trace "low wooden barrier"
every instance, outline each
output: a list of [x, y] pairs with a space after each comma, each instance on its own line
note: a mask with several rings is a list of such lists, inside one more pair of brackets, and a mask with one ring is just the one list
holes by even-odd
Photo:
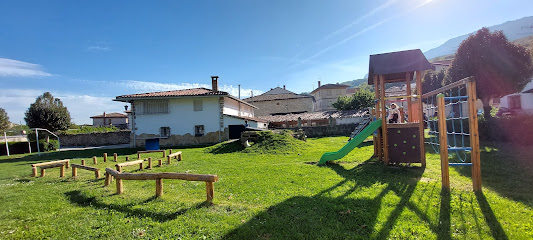
[[168, 164], [171, 164], [171, 158], [175, 158], [176, 159], [177, 157], [178, 161], [181, 161], [182, 159], [182, 153], [183, 152], [179, 151], [178, 152], [170, 154], [167, 156], [167, 160]]
[[118, 172], [121, 172], [122, 168], [122, 167], [134, 165], [139, 164], [139, 169], [142, 170], [143, 168], [143, 162], [146, 160], [144, 160], [140, 159], [142, 160], [137, 160], [128, 162], [120, 163], [116, 164], [115, 166]]
[[216, 175], [199, 174], [181, 173], [168, 172], [154, 173], [140, 173], [136, 174], [130, 173], [122, 173], [114, 170], [110, 168], [106, 168], [105, 187], [109, 185], [113, 176], [116, 180], [116, 188], [117, 194], [123, 194], [123, 185], [122, 180], [156, 180], [156, 196], [159, 197], [163, 195], [163, 184], [162, 179], [177, 179], [191, 181], [204, 181], [206, 184], [206, 190], [207, 202], [212, 202], [214, 195], [214, 182], [218, 182], [218, 176]]
[[[32, 177], [36, 177], [37, 175], [37, 167], [40, 167], [41, 169], [41, 177], [44, 176], [44, 169], [55, 167], [59, 167], [59, 165], [54, 165], [55, 164], [60, 164], [60, 163], [64, 165], [68, 168], [70, 164], [70, 159], [66, 159], [64, 160], [60, 160], [47, 162], [41, 163], [31, 164], [32, 168]], [[62, 172], [63, 172], [61, 177], [65, 176], [64, 175], [64, 167], [62, 167]], [[49, 167], [45, 167], [49, 165], [53, 165], [55, 166]]]
[[147, 150], [145, 151], [138, 151], [137, 154], [137, 158], [140, 159], [141, 159], [140, 154], [142, 153], [146, 153], [161, 152], [163, 153], [163, 157], [166, 157], [166, 153], [165, 150]]
[[95, 173], [95, 177], [96, 179], [100, 178], [100, 172], [98, 168], [87, 166], [75, 164], [71, 164], [72, 170], [72, 177], [76, 177], [77, 175], [77, 169], [82, 169], [92, 171]]

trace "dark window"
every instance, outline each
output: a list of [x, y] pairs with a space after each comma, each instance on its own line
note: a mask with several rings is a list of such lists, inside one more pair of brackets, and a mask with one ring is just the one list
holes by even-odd
[[521, 97], [520, 95], [516, 95], [514, 96], [509, 96], [508, 98], [509, 104], [509, 108], [512, 109], [521, 109]]
[[195, 129], [195, 135], [196, 137], [203, 136], [204, 134], [204, 125], [195, 125], [194, 131]]
[[161, 127], [160, 130], [160, 136], [163, 137], [169, 137], [170, 135], [170, 127]]

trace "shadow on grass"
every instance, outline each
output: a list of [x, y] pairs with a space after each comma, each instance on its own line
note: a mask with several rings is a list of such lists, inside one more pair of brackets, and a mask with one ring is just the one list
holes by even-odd
[[155, 200], [157, 197], [153, 196], [141, 202], [134, 203], [130, 204], [121, 205], [117, 204], [107, 204], [99, 201], [94, 197], [90, 197], [85, 195], [79, 191], [72, 191], [64, 193], [70, 202], [80, 206], [87, 207], [91, 207], [99, 209], [107, 209], [117, 211], [124, 213], [129, 217], [136, 217], [140, 218], [147, 217], [159, 222], [165, 222], [174, 219], [192, 209], [197, 209], [209, 206], [210, 204], [205, 202], [197, 204], [195, 206], [188, 208], [183, 208], [175, 212], [171, 213], [160, 213], [138, 209], [133, 208], [131, 207], [140, 204], [144, 204]]
[[108, 153], [108, 160], [113, 158], [113, 153], [117, 153], [120, 158], [126, 155], [131, 155], [136, 153], [140, 149], [134, 148], [123, 148], [121, 149], [97, 149], [77, 150], [63, 151], [49, 152], [38, 154], [34, 154], [26, 155], [19, 157], [8, 159], [0, 160], [0, 162], [5, 163], [13, 163], [20, 162], [21, 165], [30, 164], [47, 161], [66, 159], [82, 158], [86, 158], [86, 160], [90, 160], [93, 156], [97, 156], [100, 162], [102, 161], [103, 153]]
[[[329, 163], [325, 166], [330, 168], [345, 179], [312, 197], [296, 196], [271, 207], [257, 215], [252, 219], [224, 236], [225, 239], [253, 239], [257, 238], [292, 239], [337, 238], [341, 239], [354, 238], [366, 239], [370, 238], [387, 239], [401, 214], [405, 208], [413, 211], [422, 219], [428, 223], [434, 232], [439, 231], [439, 227], [432, 224], [426, 214], [415, 205], [409, 201], [424, 170], [423, 168], [401, 168], [393, 169], [374, 161], [367, 161], [351, 169], [347, 169], [341, 165]], [[383, 198], [390, 192], [394, 193], [400, 200], [379, 232], [374, 232], [378, 214], [381, 208]], [[385, 184], [386, 186], [375, 198], [350, 198], [350, 194], [363, 187], [370, 187], [377, 183]], [[337, 195], [336, 189], [347, 184], [353, 186], [337, 197], [330, 197], [331, 193]]]
[[239, 152], [245, 149], [245, 147], [241, 144], [239, 140], [236, 141], [226, 142], [225, 142], [215, 145], [207, 149], [206, 151], [213, 154], [224, 154], [228, 153]]
[[491, 231], [492, 236], [496, 239], [508, 239], [508, 238], [503, 228], [500, 223], [497, 219], [493, 211], [484, 194], [482, 193], [476, 193], [476, 197], [481, 210], [485, 219], [485, 220]]
[[450, 204], [451, 198], [450, 192], [442, 188], [441, 193], [441, 198], [439, 214], [439, 229], [437, 233], [437, 239], [451, 239], [451, 234], [450, 230], [451, 226], [450, 214], [451, 208]]
[[[524, 148], [507, 144], [491, 144], [484, 141], [480, 156], [481, 162], [482, 185], [498, 193], [515, 201], [518, 201], [533, 207], [533, 190], [531, 187], [533, 184], [533, 171], [530, 170], [533, 168], [533, 153], [530, 148]], [[472, 170], [469, 165], [464, 167], [454, 167], [457, 172], [464, 176], [472, 178]]]

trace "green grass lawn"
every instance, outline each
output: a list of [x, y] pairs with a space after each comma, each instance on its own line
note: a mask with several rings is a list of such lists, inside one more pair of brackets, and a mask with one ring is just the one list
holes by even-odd
[[[212, 205], [205, 203], [205, 183], [176, 180], [164, 180], [164, 196], [155, 199], [155, 181], [124, 181], [124, 195], [115, 195], [115, 186], [103, 187], [103, 179], [95, 180], [92, 172], [78, 169], [78, 179], [71, 179], [69, 168], [64, 179], [59, 178], [59, 168], [48, 169], [45, 178], [32, 178], [30, 163], [71, 158], [73, 163], [80, 163], [79, 158], [85, 158], [88, 166], [93, 166], [91, 156], [98, 156], [98, 168], [112, 167], [115, 163], [111, 161], [104, 163], [101, 156], [104, 150], [89, 150], [0, 157], [0, 239], [121, 239], [136, 238], [159, 239], [417, 239], [533, 239], [533, 150], [514, 146], [483, 143], [482, 160], [483, 194], [474, 194], [471, 190], [470, 167], [450, 167], [451, 193], [441, 192], [439, 155], [427, 153], [427, 167], [387, 167], [371, 158], [373, 150], [372, 142], [367, 142], [339, 161], [323, 166], [314, 165], [324, 152], [336, 151], [346, 143], [347, 137], [310, 139], [285, 153], [258, 154], [241, 152], [238, 148], [227, 147], [222, 151], [214, 151], [210, 148], [183, 148], [183, 161], [139, 171], [137, 166], [124, 167], [125, 172], [182, 172], [219, 175], [219, 180], [215, 185], [215, 197]], [[123, 162], [126, 156], [136, 159], [135, 149], [106, 150], [110, 156], [116, 151], [119, 155], [119, 162]], [[142, 155], [159, 160], [161, 153]]]

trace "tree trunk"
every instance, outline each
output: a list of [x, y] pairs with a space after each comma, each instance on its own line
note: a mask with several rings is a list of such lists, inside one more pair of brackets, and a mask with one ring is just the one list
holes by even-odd
[[490, 102], [489, 104], [490, 99], [481, 99], [482, 103], [483, 103], [483, 107], [484, 115], [485, 120], [488, 120], [492, 118], [491, 114], [490, 114], [492, 107], [491, 109]]

